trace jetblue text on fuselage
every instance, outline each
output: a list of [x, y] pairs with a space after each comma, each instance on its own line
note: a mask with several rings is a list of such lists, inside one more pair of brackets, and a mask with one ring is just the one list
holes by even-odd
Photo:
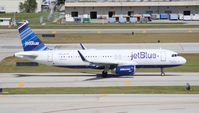
[[141, 52], [132, 52], [131, 55], [131, 60], [138, 59], [154, 59], [158, 57], [159, 56], [155, 53]]
[[39, 42], [30, 41], [26, 41], [28, 42], [25, 42], [25, 46], [35, 46], [39, 45]]

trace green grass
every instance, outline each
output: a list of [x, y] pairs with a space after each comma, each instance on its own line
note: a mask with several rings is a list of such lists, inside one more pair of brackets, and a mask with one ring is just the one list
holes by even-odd
[[193, 89], [191, 91], [187, 91], [185, 90], [185, 86], [132, 86], [130, 87], [68, 87], [62, 88], [58, 87], [54, 88], [6, 88], [2, 91], [7, 92], [9, 92], [5, 94], [199, 94], [199, 86], [194, 86], [190, 87]]
[[[8, 57], [0, 62], [0, 73], [36, 73], [53, 72], [58, 72], [62, 73], [67, 72], [73, 72], [90, 73], [101, 73], [101, 70], [89, 69], [79, 69], [61, 68], [55, 67], [43, 65], [35, 66], [18, 66], [18, 68], [15, 64], [20, 61], [26, 61], [24, 60], [13, 57]], [[185, 65], [177, 67], [172, 68], [168, 68], [164, 70], [167, 72], [199, 72], [199, 54], [183, 54], [181, 55], [187, 59], [187, 63]], [[136, 72], [158, 72], [161, 70], [159, 69], [152, 69], [148, 68], [150, 69], [137, 69]]]
[[[159, 39], [161, 42], [162, 43], [172, 43], [187, 42], [185, 43], [192, 42], [199, 42], [199, 33], [191, 33], [187, 31], [186, 33], [137, 33], [134, 35], [130, 34], [108, 34], [102, 33], [84, 34], [57, 34], [56, 33], [55, 38], [42, 38], [41, 34], [40, 36], [39, 34], [40, 40], [41, 38], [44, 43], [50, 43], [54, 44], [61, 43], [59, 44], [72, 43], [157, 43]], [[142, 32], [146, 32], [148, 31], [144, 31]]]
[[[31, 24], [32, 25], [41, 25], [39, 24], [40, 22], [40, 18], [42, 15], [45, 19], [46, 17], [47, 19], [48, 13], [16, 13], [15, 16], [17, 21], [19, 21], [28, 20]], [[0, 13], [0, 18], [14, 18], [14, 13], [2, 13], [1, 15]], [[4, 27], [0, 27], [1, 28], [6, 28]], [[15, 27], [10, 27], [13, 28], [17, 28]]]

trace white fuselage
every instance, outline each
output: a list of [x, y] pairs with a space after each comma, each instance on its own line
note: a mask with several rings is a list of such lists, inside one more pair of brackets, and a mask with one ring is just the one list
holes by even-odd
[[[121, 50], [93, 50], [87, 49], [89, 50], [81, 50], [82, 54], [84, 55], [86, 59], [96, 61], [100, 60], [99, 61], [107, 62], [114, 61], [119, 63], [117, 64], [131, 64], [136, 66], [136, 68], [143, 68], [158, 67], [156, 68], [163, 67], [172, 67], [181, 65], [186, 63], [186, 59], [180, 56], [175, 52], [169, 50], [159, 49], [141, 49]], [[91, 63], [85, 62], [83, 61], [78, 53], [78, 50], [51, 50], [47, 51], [37, 51], [19, 52], [14, 55], [21, 58], [25, 58], [29, 60], [38, 62], [44, 64], [55, 66], [64, 67], [73, 67], [75, 68], [80, 67], [78, 68], [84, 67], [88, 67], [92, 65]]]

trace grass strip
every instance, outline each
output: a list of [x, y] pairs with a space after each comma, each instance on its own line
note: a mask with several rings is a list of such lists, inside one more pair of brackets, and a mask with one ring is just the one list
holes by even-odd
[[76, 43], [157, 43], [158, 41], [158, 40], [162, 43], [182, 43], [186, 42], [187, 43], [192, 42], [197, 43], [195, 42], [199, 42], [199, 37], [198, 39], [199, 33], [191, 33], [187, 31], [188, 32], [182, 33], [136, 33], [133, 35], [129, 33], [123, 34], [108, 34], [102, 33], [84, 34], [55, 34], [55, 38], [42, 38], [42, 36], [40, 34], [39, 36], [41, 40], [45, 43], [57, 44]]
[[59, 88], [61, 87], [49, 88], [7, 88], [3, 89], [4, 92], [8, 92], [3, 94], [199, 94], [199, 86], [192, 86], [190, 91], [185, 90], [185, 86], [127, 86], [125, 87], [67, 87]]

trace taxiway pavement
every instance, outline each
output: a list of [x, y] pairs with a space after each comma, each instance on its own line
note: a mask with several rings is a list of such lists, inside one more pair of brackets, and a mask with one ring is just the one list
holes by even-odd
[[[35, 33], [39, 34], [48, 33], [60, 33], [58, 34], [67, 33], [133, 33], [131, 32], [140, 33], [177, 33], [194, 32], [199, 32], [199, 28], [134, 28], [132, 29], [32, 29]], [[17, 29], [0, 29], [0, 34], [8, 33], [10, 34], [14, 33], [12, 34], [16, 34], [18, 33]]]
[[18, 112], [23, 113], [198, 113], [199, 99], [199, 94], [192, 95], [188, 94], [183, 95], [181, 94], [66, 94], [68, 95], [63, 94], [59, 95], [53, 94], [47, 94], [43, 95], [0, 95], [0, 113], [14, 113]]
[[185, 86], [187, 82], [191, 85], [199, 85], [199, 73], [186, 73], [182, 72], [184, 73], [166, 73], [166, 76], [160, 76], [160, 73], [137, 73], [133, 76], [124, 76], [118, 77], [113, 75], [109, 75], [111, 76], [107, 78], [101, 78], [100, 75], [93, 74], [81, 73], [17, 73], [0, 73], [0, 88], [11, 88], [32, 87], [97, 87], [118, 86], [181, 86]]

